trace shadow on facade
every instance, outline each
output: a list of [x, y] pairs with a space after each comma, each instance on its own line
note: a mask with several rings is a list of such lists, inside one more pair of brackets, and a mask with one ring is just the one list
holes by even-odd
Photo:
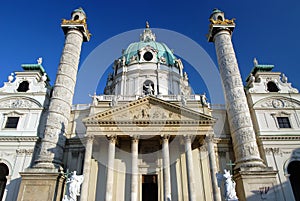
[[6, 185], [6, 189], [10, 189], [7, 192], [5, 200], [6, 201], [18, 200], [17, 199], [18, 194], [21, 181], [21, 177], [14, 179], [10, 181], [10, 183]]
[[[263, 185], [265, 184], [259, 185], [257, 186], [257, 190], [252, 191], [253, 195], [249, 197], [247, 197], [247, 201], [265, 201], [263, 200], [270, 201], [276, 200], [281, 201], [291, 201], [295, 199], [293, 194], [290, 189], [291, 189], [290, 186], [289, 182], [284, 182], [284, 183], [277, 185], [273, 186]], [[298, 201], [297, 198], [296, 201]]]

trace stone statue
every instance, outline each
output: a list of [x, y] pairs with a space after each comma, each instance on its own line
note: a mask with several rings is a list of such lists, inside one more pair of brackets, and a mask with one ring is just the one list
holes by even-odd
[[84, 179], [84, 176], [82, 175], [76, 175], [76, 171], [74, 171], [71, 176], [71, 177], [67, 179], [66, 184], [66, 194], [63, 199], [63, 201], [77, 201], [77, 196], [80, 196], [80, 187]]
[[8, 77], [8, 82], [11, 83], [13, 81], [14, 77], [14, 73], [11, 73]]
[[185, 95], [181, 95], [181, 102], [183, 106], [186, 106], [187, 102], [187, 99]]
[[282, 81], [283, 83], [287, 83], [288, 79], [285, 75], [285, 74], [282, 73]]
[[114, 95], [112, 98], [110, 105], [112, 107], [117, 106], [118, 102], [118, 98], [117, 95]]
[[258, 65], [258, 61], [255, 57], [253, 60], [254, 66]]
[[224, 196], [226, 201], [238, 201], [238, 198], [236, 194], [235, 188], [236, 184], [234, 180], [232, 179], [232, 175], [231, 175], [229, 170], [224, 169], [224, 174], [217, 173], [218, 186], [220, 186], [221, 181], [224, 180]]
[[210, 105], [209, 104], [207, 101], [206, 93], [205, 92], [202, 96], [201, 94], [201, 103], [206, 106]]
[[42, 63], [42, 57], [40, 57], [37, 59], [37, 62], [40, 66]]
[[144, 94], [147, 95], [153, 95], [154, 94], [154, 90], [151, 85], [151, 83], [147, 84], [149, 85], [144, 85], [146, 84], [143, 85], [145, 90], [144, 89]]

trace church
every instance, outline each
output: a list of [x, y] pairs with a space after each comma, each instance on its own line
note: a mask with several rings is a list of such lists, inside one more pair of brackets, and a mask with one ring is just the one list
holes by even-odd
[[68, 200], [93, 201], [210, 201], [245, 200], [299, 201], [300, 159], [300, 97], [298, 89], [294, 88], [284, 73], [273, 71], [274, 65], [260, 64], [255, 58], [247, 79], [242, 80], [231, 38], [236, 24], [233, 19], [227, 19], [221, 10], [214, 9], [209, 17], [209, 27], [207, 39], [215, 47], [225, 100], [225, 104], [210, 104], [205, 94], [193, 94], [188, 77], [182, 62], [166, 44], [157, 40], [148, 23], [140, 36], [140, 40], [131, 43], [113, 63], [113, 72], [108, 75], [103, 94], [93, 94], [89, 103], [77, 105], [72, 104], [76, 82], [82, 43], [89, 42], [91, 35], [88, 30], [86, 14], [81, 7], [71, 12], [71, 18], [62, 20], [61, 27], [65, 35], [65, 44], [63, 49], [54, 84], [50, 86], [50, 80], [40, 58], [35, 64], [22, 64], [23, 71], [11, 73], [0, 90], [0, 198], [4, 201], [64, 201]]

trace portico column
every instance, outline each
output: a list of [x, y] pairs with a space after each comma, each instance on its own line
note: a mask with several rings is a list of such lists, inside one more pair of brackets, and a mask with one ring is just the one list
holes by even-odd
[[216, 174], [217, 173], [217, 169], [215, 153], [214, 146], [214, 135], [212, 134], [208, 134], [205, 139], [205, 140], [207, 144], [208, 153], [210, 166], [211, 178], [212, 182], [213, 192], [214, 201], [221, 201], [220, 190], [218, 186]]
[[171, 200], [171, 185], [170, 168], [170, 164], [169, 147], [169, 135], [166, 135], [162, 136], [162, 147], [163, 165], [163, 169], [164, 187], [164, 200], [166, 201]]
[[194, 171], [193, 164], [192, 153], [191, 140], [192, 136], [191, 135], [188, 135], [184, 136], [185, 147], [186, 157], [186, 168], [188, 180], [188, 187], [189, 197], [189, 201], [196, 201], [195, 189], [194, 184], [195, 186], [194, 177]]
[[90, 172], [91, 162], [93, 143], [94, 137], [93, 135], [89, 135], [85, 137], [86, 141], [85, 153], [84, 164], [83, 170], [84, 180], [82, 184], [81, 191], [80, 201], [88, 201], [88, 194], [89, 184]]
[[106, 193], [105, 200], [108, 201], [112, 201], [113, 193], [113, 188], [114, 172], [114, 168], [115, 150], [115, 146], [117, 138], [116, 134], [108, 137], [109, 141], [108, 150], [108, 155], [107, 172], [107, 178]]
[[131, 189], [131, 201], [138, 201], [138, 145], [139, 137], [140, 136], [136, 135], [132, 137], [132, 143], [131, 147], [132, 155], [132, 172]]

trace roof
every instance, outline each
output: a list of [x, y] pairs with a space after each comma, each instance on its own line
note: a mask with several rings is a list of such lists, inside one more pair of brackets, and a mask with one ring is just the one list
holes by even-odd
[[267, 65], [258, 64], [254, 65], [254, 66], [247, 78], [246, 81], [248, 81], [248, 80], [252, 73], [253, 76], [254, 75], [258, 72], [268, 72], [272, 71], [272, 70], [274, 67], [274, 65]]

